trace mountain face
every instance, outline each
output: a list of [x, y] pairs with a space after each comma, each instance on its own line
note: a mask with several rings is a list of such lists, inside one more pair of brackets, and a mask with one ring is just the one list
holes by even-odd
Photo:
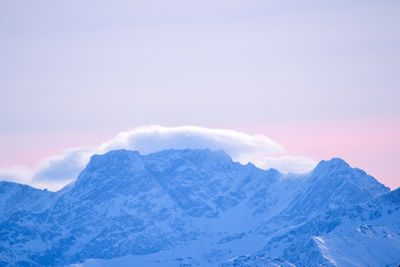
[[61, 266], [79, 263], [84, 266], [369, 266], [397, 266], [400, 262], [400, 189], [391, 191], [361, 170], [352, 168], [340, 158], [321, 162], [311, 173], [300, 175], [284, 175], [273, 169], [261, 170], [250, 164], [244, 165], [234, 162], [224, 151], [196, 150], [168, 150], [142, 156], [136, 151], [118, 150], [101, 155], [94, 155], [75, 182], [59, 192], [50, 192], [8, 182], [0, 182], [0, 266]]
[[57, 194], [46, 190], [42, 190], [36, 189], [26, 185], [23, 185], [11, 182], [0, 182], [0, 222], [6, 220], [10, 216], [17, 211], [28, 210], [38, 213], [45, 210], [49, 205], [55, 198]]

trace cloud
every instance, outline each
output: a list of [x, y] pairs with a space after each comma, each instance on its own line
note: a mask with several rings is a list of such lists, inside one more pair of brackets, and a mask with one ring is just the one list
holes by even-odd
[[73, 149], [67, 150], [60, 156], [55, 156], [47, 158], [40, 162], [31, 178], [32, 184], [41, 187], [45, 186], [45, 187], [54, 189], [55, 188], [59, 188], [75, 180], [79, 174], [84, 168], [88, 162], [90, 158], [90, 156], [96, 153], [96, 148], [79, 148], [77, 149]]
[[317, 165], [317, 161], [313, 159], [308, 158], [300, 156], [292, 156], [288, 156], [270, 157], [259, 158], [254, 160], [253, 163], [260, 168], [265, 169], [274, 168], [284, 173], [304, 173], [309, 171], [313, 169]]
[[150, 153], [171, 148], [181, 149], [188, 148], [198, 149], [205, 148], [209, 148], [213, 150], [223, 149], [233, 158], [237, 158], [247, 154], [263, 153], [272, 154], [279, 154], [284, 152], [284, 148], [278, 143], [263, 135], [250, 135], [237, 131], [222, 129], [212, 129], [193, 126], [176, 127], [144, 126], [131, 131], [121, 133], [115, 138], [99, 147], [100, 151], [104, 152], [115, 149], [126, 148], [137, 150], [144, 154]]
[[0, 169], [0, 180], [4, 180], [14, 182], [23, 183], [27, 183], [31, 178], [33, 174], [33, 170], [29, 168], [21, 166], [13, 166], [9, 168], [4, 168]]
[[251, 135], [237, 131], [222, 129], [213, 129], [194, 126], [172, 127], [165, 127], [153, 125], [140, 127], [118, 134], [115, 138], [96, 147], [89, 147], [66, 150], [62, 155], [50, 157], [42, 160], [34, 170], [21, 167], [6, 169], [0, 169], [0, 176], [2, 180], [8, 180], [25, 183], [38, 187], [56, 190], [76, 179], [93, 154], [102, 154], [115, 149], [123, 149], [138, 150], [142, 155], [170, 148], [180, 149], [189, 148], [195, 149], [208, 148], [212, 150], [223, 150], [227, 153], [236, 161], [243, 163], [252, 162], [257, 166], [264, 169], [275, 168], [283, 172], [305, 172], [311, 170], [315, 165], [315, 161], [302, 157], [284, 155], [285, 150], [280, 144], [263, 135]]

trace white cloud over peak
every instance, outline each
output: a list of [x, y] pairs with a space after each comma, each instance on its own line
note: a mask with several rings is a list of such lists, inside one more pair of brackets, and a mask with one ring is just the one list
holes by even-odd
[[66, 150], [62, 155], [54, 156], [42, 160], [34, 170], [22, 167], [5, 169], [0, 169], [0, 179], [25, 183], [38, 187], [56, 190], [75, 180], [88, 162], [92, 154], [102, 154], [115, 149], [125, 149], [136, 150], [143, 154], [147, 154], [158, 151], [172, 148], [179, 149], [189, 148], [194, 149], [208, 148], [212, 150], [223, 150], [231, 156], [233, 160], [243, 163], [251, 162], [262, 169], [275, 168], [283, 172], [305, 172], [311, 170], [317, 162], [308, 158], [285, 155], [285, 150], [280, 144], [263, 135], [251, 135], [238, 131], [223, 129], [213, 129], [194, 126], [166, 127], [154, 125], [138, 127], [132, 130], [120, 133], [115, 138], [96, 147], [89, 147]]
[[194, 126], [170, 127], [154, 126], [143, 126], [130, 131], [120, 133], [117, 137], [99, 147], [100, 151], [104, 152], [116, 149], [125, 148], [137, 150], [143, 154], [146, 154], [171, 148], [181, 149], [190, 148], [194, 149], [209, 148], [212, 150], [224, 150], [232, 157], [237, 159], [248, 154], [258, 154], [265, 153], [270, 155], [275, 154], [280, 154], [284, 152], [284, 148], [278, 143], [263, 135], [251, 135], [236, 131], [223, 129], [213, 129]]

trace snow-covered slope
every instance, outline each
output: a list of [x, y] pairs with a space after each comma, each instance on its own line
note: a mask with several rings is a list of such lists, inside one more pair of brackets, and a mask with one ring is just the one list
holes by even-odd
[[261, 170], [251, 164], [243, 165], [232, 161], [230, 157], [222, 151], [198, 150], [167, 150], [144, 156], [135, 151], [117, 150], [101, 155], [94, 155], [85, 169], [68, 189], [53, 193], [11, 183], [0, 183], [0, 203], [3, 208], [0, 214], [0, 265], [48, 266], [74, 264], [89, 266], [301, 266], [363, 266], [369, 262], [381, 266], [400, 263], [400, 204], [398, 191], [391, 191], [361, 170], [352, 168], [341, 159], [324, 160], [310, 173], [302, 175], [284, 175], [273, 169]]
[[34, 212], [39, 212], [44, 210], [50, 206], [55, 199], [57, 194], [46, 190], [42, 190], [36, 189], [26, 185], [23, 185], [12, 182], [0, 181], [0, 222], [8, 218], [12, 214], [20, 210], [28, 210]]

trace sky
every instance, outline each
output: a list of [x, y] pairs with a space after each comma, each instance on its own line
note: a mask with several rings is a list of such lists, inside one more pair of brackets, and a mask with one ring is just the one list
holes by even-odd
[[[303, 162], [298, 166], [309, 166], [322, 159], [341, 157], [351, 165], [362, 169], [393, 189], [400, 186], [398, 171], [400, 144], [400, 15], [400, 1], [382, 1], [284, 1], [280, 0], [218, 1], [75, 1], [6, 1], [0, 1], [0, 174], [13, 170], [19, 181], [29, 183], [35, 174], [54, 157], [65, 158], [71, 149], [98, 152], [103, 143], [111, 143], [123, 133], [135, 134], [144, 125], [160, 125], [171, 131], [179, 130], [193, 132], [195, 128], [181, 130], [180, 126], [199, 126], [209, 141], [220, 134], [221, 128], [247, 136], [236, 140], [241, 144], [257, 135], [272, 141], [281, 147], [281, 151], [274, 154], [269, 150], [240, 160], [256, 160], [260, 166], [280, 166], [284, 169], [295, 160]], [[280, 161], [260, 161], [261, 154], [268, 158], [277, 157]], [[64, 167], [55, 174], [63, 176]], [[227, 148], [223, 142], [216, 148]]]

